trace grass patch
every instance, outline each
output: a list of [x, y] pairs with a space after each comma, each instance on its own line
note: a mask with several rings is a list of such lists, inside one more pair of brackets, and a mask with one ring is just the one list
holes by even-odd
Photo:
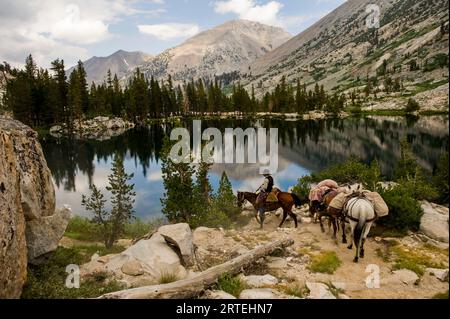
[[158, 281], [159, 284], [166, 284], [178, 281], [179, 279], [177, 275], [178, 274], [167, 272], [163, 272], [160, 277]]
[[[76, 216], [70, 220], [65, 233], [64, 236], [77, 240], [103, 242], [103, 235], [101, 226], [84, 217]], [[144, 222], [139, 219], [137, 219], [129, 223], [125, 224], [123, 235], [120, 237], [127, 239], [133, 239], [141, 237], [147, 234], [151, 231], [165, 224], [164, 219], [156, 219], [148, 222]]]
[[65, 281], [68, 275], [66, 272], [67, 265], [73, 264], [80, 265], [88, 261], [91, 257], [87, 254], [83, 253], [83, 248], [73, 249], [58, 247], [56, 251], [51, 254], [47, 260], [38, 266], [30, 265], [28, 268], [27, 280], [22, 292], [21, 298], [26, 299], [67, 299], [90, 298], [98, 297], [103, 294], [123, 289], [122, 285], [116, 281], [111, 279], [107, 273], [97, 273], [92, 275], [80, 282], [80, 289], [70, 289], [65, 286]]
[[396, 245], [391, 247], [391, 251], [395, 258], [395, 263], [393, 267], [394, 270], [404, 269], [408, 269], [416, 273], [421, 278], [424, 274], [426, 268], [434, 268], [443, 269], [447, 268], [445, 264], [441, 261], [437, 261], [435, 257], [430, 256], [421, 250], [417, 249], [412, 250], [410, 249], [406, 249], [400, 245]]
[[312, 255], [312, 260], [309, 269], [314, 272], [332, 274], [341, 266], [342, 262], [338, 257], [335, 252], [329, 251], [325, 251], [313, 256]]
[[377, 227], [372, 227], [369, 234], [369, 237], [386, 237], [397, 238], [401, 238], [407, 235], [407, 231], [403, 230], [395, 229], [396, 228], [387, 227], [380, 225], [375, 226]]
[[435, 82], [432, 80], [425, 81], [417, 84], [415, 85], [415, 89], [413, 93], [411, 94], [415, 95], [426, 91], [432, 90], [441, 86], [448, 83], [448, 79], [446, 79], [439, 81]]
[[246, 289], [246, 285], [245, 284], [240, 277], [234, 277], [228, 274], [225, 274], [220, 277], [218, 281], [218, 287], [219, 289], [228, 293], [238, 298], [242, 291]]
[[292, 284], [294, 285], [290, 285], [281, 287], [281, 292], [287, 294], [285, 295], [294, 296], [303, 299], [307, 297], [308, 296], [310, 292], [308, 288], [305, 286], [302, 287], [297, 284]]

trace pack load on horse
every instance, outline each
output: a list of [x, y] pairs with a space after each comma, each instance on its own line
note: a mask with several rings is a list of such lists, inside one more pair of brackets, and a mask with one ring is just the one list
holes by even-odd
[[389, 215], [389, 209], [386, 203], [379, 193], [366, 190], [352, 191], [348, 190], [340, 193], [330, 202], [329, 207], [342, 211], [346, 203], [352, 198], [357, 196], [365, 198], [373, 205], [375, 213], [376, 213], [377, 217], [384, 217]]
[[[301, 201], [295, 194], [282, 192], [277, 188], [274, 187], [274, 181], [272, 176], [267, 171], [264, 175], [264, 181], [257, 191], [256, 193], [244, 192], [238, 192], [238, 205], [241, 207], [245, 200], [249, 201], [257, 211], [256, 217], [261, 226], [263, 228], [265, 213], [277, 210], [282, 207], [283, 211], [283, 218], [279, 226], [281, 228], [288, 216], [291, 216], [295, 223], [295, 227], [298, 228], [298, 222], [297, 215], [291, 211], [294, 206], [299, 207], [301, 206]], [[258, 219], [259, 214], [259, 221]]]
[[336, 219], [341, 219], [343, 234], [343, 242], [347, 243], [345, 228], [346, 222], [350, 224], [352, 240], [348, 248], [352, 249], [354, 244], [356, 248], [355, 262], [364, 257], [364, 244], [374, 221], [381, 217], [386, 217], [389, 213], [389, 209], [381, 195], [375, 192], [364, 190], [359, 186], [357, 190], [353, 190], [349, 189], [336, 195], [327, 208], [328, 214]]
[[339, 185], [334, 180], [328, 179], [321, 182], [310, 190], [309, 197], [310, 204], [309, 207], [311, 217], [317, 216], [316, 217], [314, 222], [321, 221], [321, 217], [320, 213], [325, 211], [327, 207], [326, 204], [326, 197], [331, 193], [338, 191]]

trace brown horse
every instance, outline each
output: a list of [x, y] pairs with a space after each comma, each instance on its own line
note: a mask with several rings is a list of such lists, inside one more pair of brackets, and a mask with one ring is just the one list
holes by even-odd
[[245, 200], [249, 201], [257, 211], [260, 211], [259, 215], [260, 219], [259, 222], [262, 229], [264, 222], [265, 216], [265, 212], [269, 212], [274, 211], [280, 208], [284, 209], [283, 210], [283, 217], [282, 221], [279, 226], [281, 228], [285, 221], [288, 215], [294, 220], [296, 229], [298, 226], [297, 216], [292, 211], [293, 206], [299, 207], [301, 206], [301, 202], [299, 198], [295, 194], [289, 193], [281, 192], [277, 194], [278, 202], [268, 202], [264, 204], [262, 213], [260, 208], [256, 202], [258, 195], [254, 193], [246, 192], [238, 192], [238, 204], [241, 208]]
[[322, 203], [314, 202], [310, 203], [310, 213], [312, 214], [316, 213], [317, 215], [316, 219], [319, 221], [322, 232], [326, 232], [325, 231], [322, 221], [323, 216], [329, 218], [329, 225], [333, 225], [333, 238], [336, 239], [338, 228], [338, 220], [340, 219], [342, 212], [337, 210], [330, 207], [329, 206], [332, 201], [339, 193], [338, 191], [332, 190], [324, 195]]

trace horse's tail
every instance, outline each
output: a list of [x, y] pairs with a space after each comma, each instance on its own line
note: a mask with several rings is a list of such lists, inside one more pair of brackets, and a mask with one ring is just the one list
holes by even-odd
[[360, 248], [361, 239], [363, 232], [365, 228], [366, 222], [366, 218], [361, 216], [360, 217], [359, 221], [355, 228], [353, 236], [354, 236], [354, 241], [358, 248], [359, 246]]
[[295, 206], [298, 208], [302, 206], [302, 204], [300, 199], [296, 194], [292, 193], [291, 194], [291, 195], [294, 201]]

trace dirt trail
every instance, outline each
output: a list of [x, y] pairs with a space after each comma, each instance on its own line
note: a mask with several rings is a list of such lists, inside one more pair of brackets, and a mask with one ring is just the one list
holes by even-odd
[[[386, 243], [393, 239], [369, 238], [365, 246], [366, 256], [357, 263], [353, 262], [355, 251], [347, 249], [347, 245], [342, 243], [339, 237], [339, 243], [331, 238], [331, 230], [323, 234], [318, 224], [308, 223], [301, 223], [298, 229], [293, 228], [293, 222], [287, 222], [283, 229], [276, 228], [281, 220], [272, 213], [266, 219], [264, 230], [259, 230], [259, 225], [254, 218], [243, 229], [218, 232], [215, 236], [214, 246], [217, 252], [232, 251], [237, 251], [243, 247], [250, 249], [265, 242], [286, 237], [294, 239], [294, 245], [290, 247], [282, 258], [271, 258], [268, 262], [269, 272], [279, 278], [285, 284], [303, 287], [306, 282], [319, 282], [332, 284], [348, 297], [360, 299], [379, 299], [430, 298], [439, 293], [448, 291], [448, 282], [442, 282], [430, 274], [424, 274], [416, 284], [412, 283], [405, 284], [392, 273], [395, 261], [385, 261], [380, 253], [386, 249]], [[333, 250], [341, 261], [341, 266], [332, 274], [315, 273], [309, 270], [310, 262], [310, 256]], [[368, 265], [377, 265], [380, 271], [381, 286], [377, 289], [367, 289], [365, 282], [367, 277], [371, 274], [370, 270], [366, 272]], [[406, 251], [419, 249], [423, 249], [423, 244], [408, 237], [397, 241], [408, 244]], [[442, 259], [446, 268], [448, 268], [448, 255], [441, 251], [439, 255], [431, 255]], [[202, 245], [202, 240], [198, 239], [196, 243]], [[222, 233], [223, 239], [219, 238]]]

